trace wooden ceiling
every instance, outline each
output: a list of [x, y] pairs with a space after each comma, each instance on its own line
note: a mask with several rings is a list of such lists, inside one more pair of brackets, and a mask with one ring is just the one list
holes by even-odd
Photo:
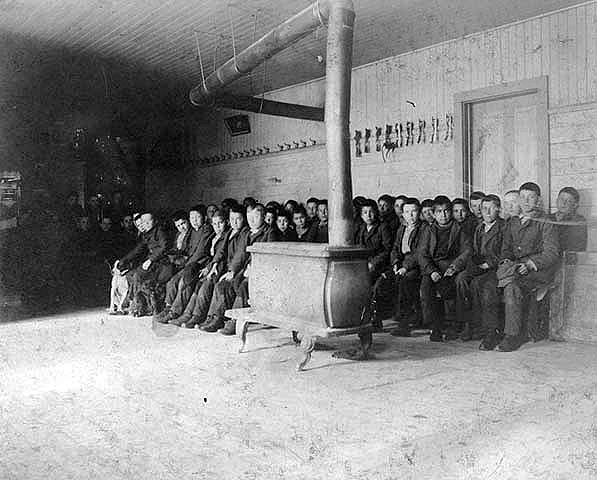
[[[87, 55], [116, 61], [129, 67], [159, 72], [164, 76], [190, 87], [201, 80], [200, 54], [205, 74], [209, 73], [233, 55], [233, 46], [240, 51], [273, 27], [310, 4], [311, 0], [1, 0], [0, 5], [0, 34], [24, 37], [78, 56]], [[580, 3], [573, 0], [355, 0], [356, 20], [354, 52], [354, 66], [361, 65], [390, 56]], [[269, 61], [249, 77], [234, 83], [229, 89], [235, 93], [257, 93], [324, 76], [324, 62], [317, 62], [317, 55], [325, 56], [325, 30], [321, 28]]]

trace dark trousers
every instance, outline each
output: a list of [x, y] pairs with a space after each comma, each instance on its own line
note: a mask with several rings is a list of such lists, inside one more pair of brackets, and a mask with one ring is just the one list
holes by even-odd
[[166, 305], [170, 306], [172, 311], [177, 314], [182, 314], [188, 304], [193, 293], [198, 280], [198, 268], [195, 266], [188, 266], [176, 273], [168, 282], [166, 288]]
[[393, 280], [394, 284], [394, 319], [399, 322], [401, 329], [408, 329], [411, 316], [410, 314], [414, 312], [415, 314], [420, 315], [420, 295], [419, 293], [421, 281], [421, 277], [418, 270], [412, 270], [407, 272], [404, 276], [395, 275]]
[[[437, 296], [437, 285], [428, 274], [422, 276], [421, 280], [420, 291], [421, 305], [423, 320], [423, 326], [432, 328], [432, 330], [443, 331], [445, 318], [443, 300]], [[442, 275], [447, 269], [452, 261], [438, 261], [438, 266]]]
[[249, 306], [249, 279], [239, 275], [235, 282], [233, 282], [233, 287], [236, 295], [232, 308], [244, 308]]
[[[224, 321], [224, 314], [225, 310], [232, 308], [236, 297], [235, 287], [235, 282], [242, 283], [242, 274], [239, 274], [230, 281], [221, 281], [216, 284], [213, 292], [213, 296], [209, 307], [208, 316], [212, 321], [218, 321], [216, 322]], [[241, 279], [238, 278], [240, 275]]]
[[542, 272], [530, 272], [526, 275], [522, 276], [515, 276], [514, 280], [504, 288], [505, 314], [505, 319], [504, 334], [511, 336], [516, 336], [520, 335], [526, 322], [525, 311], [528, 317], [535, 316], [532, 320], [536, 321], [537, 311], [537, 303], [533, 295], [537, 288], [549, 284], [553, 279], [553, 271], [544, 271]]
[[217, 280], [217, 277], [214, 276], [197, 282], [193, 292], [184, 310], [184, 314], [194, 315], [198, 317], [200, 322], [204, 322], [207, 316]]
[[471, 319], [471, 331], [477, 331], [483, 335], [487, 335], [497, 329], [501, 330], [499, 319], [500, 299], [500, 292], [497, 286], [497, 278], [494, 270], [475, 276], [469, 283], [472, 312]]

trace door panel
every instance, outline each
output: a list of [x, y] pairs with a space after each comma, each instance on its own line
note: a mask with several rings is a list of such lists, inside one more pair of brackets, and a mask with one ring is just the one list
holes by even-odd
[[537, 94], [534, 93], [470, 104], [471, 151], [471, 166], [472, 190], [479, 190], [500, 195], [511, 189], [517, 189], [523, 182], [530, 181], [540, 183], [540, 170], [537, 146], [537, 117], [538, 101]]

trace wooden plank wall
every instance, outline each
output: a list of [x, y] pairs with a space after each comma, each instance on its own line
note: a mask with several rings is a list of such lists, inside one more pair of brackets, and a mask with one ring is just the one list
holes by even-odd
[[[445, 113], [453, 111], [453, 95], [458, 92], [545, 75], [549, 77], [549, 86], [552, 200], [561, 186], [575, 185], [583, 189], [582, 213], [595, 216], [597, 205], [597, 153], [594, 123], [597, 118], [597, 1], [585, 4], [380, 61], [354, 69], [352, 87], [351, 136], [355, 129], [369, 128], [424, 118], [429, 125], [432, 116], [440, 116], [443, 130]], [[296, 198], [303, 200], [312, 194], [325, 195], [327, 178], [324, 151], [320, 149], [305, 149], [261, 156], [214, 166], [194, 166], [189, 171], [188, 201], [218, 201], [227, 196], [256, 195], [260, 200]], [[384, 159], [380, 153], [375, 152], [353, 159], [354, 193], [375, 197], [382, 193], [404, 194], [428, 197], [440, 193], [461, 194], [454, 184], [454, 142], [443, 142], [415, 145], [395, 151]], [[222, 123], [218, 121], [217, 145], [199, 151], [197, 156], [232, 152], [266, 145], [275, 150], [277, 144], [313, 138], [320, 143], [325, 139], [323, 124], [250, 114], [252, 134], [231, 138]], [[267, 98], [319, 106], [325, 102], [322, 79], [269, 93]]]

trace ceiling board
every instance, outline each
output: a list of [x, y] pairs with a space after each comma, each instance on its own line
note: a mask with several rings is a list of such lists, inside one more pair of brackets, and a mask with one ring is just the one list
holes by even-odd
[[[0, 33], [19, 35], [77, 55], [95, 55], [147, 70], [155, 70], [190, 87], [202, 80], [197, 47], [198, 41], [205, 72], [209, 73], [232, 56], [232, 29], [237, 50], [241, 50], [275, 26], [310, 4], [312, 0], [239, 0], [225, 1], [203, 0], [7, 0], [0, 3]], [[574, 0], [355, 0], [356, 20], [353, 64], [357, 66], [472, 33], [580, 3]], [[259, 93], [264, 88], [273, 89], [323, 76], [324, 68], [315, 58], [325, 54], [325, 31], [323, 27], [267, 62], [267, 81], [263, 82], [263, 67], [254, 73], [252, 82], [248, 79], [233, 83], [229, 89], [237, 93]]]

